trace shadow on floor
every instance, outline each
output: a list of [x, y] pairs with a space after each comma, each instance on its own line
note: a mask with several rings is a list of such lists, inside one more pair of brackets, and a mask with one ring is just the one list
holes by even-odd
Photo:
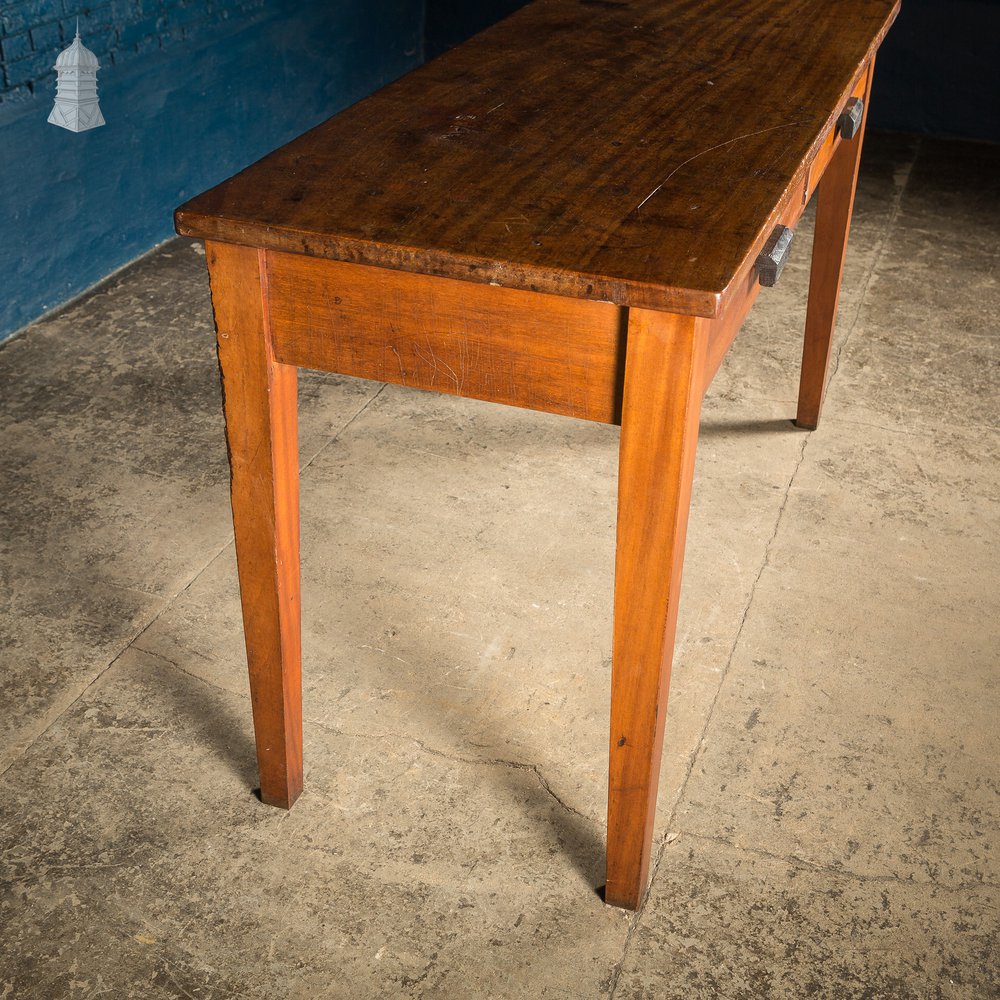
[[790, 418], [784, 418], [761, 420], [703, 420], [699, 430], [699, 438], [705, 438], [731, 436], [747, 436], [786, 433], [804, 434], [808, 432], [794, 425], [794, 421]]
[[183, 667], [156, 654], [148, 653], [140, 647], [134, 646], [137, 651], [167, 663], [176, 669], [171, 670], [167, 681], [161, 684], [159, 690], [172, 707], [176, 717], [183, 722], [183, 726], [193, 743], [220, 762], [250, 791], [257, 788], [258, 780], [251, 708], [249, 699], [234, 708], [231, 704], [231, 695], [184, 671]]

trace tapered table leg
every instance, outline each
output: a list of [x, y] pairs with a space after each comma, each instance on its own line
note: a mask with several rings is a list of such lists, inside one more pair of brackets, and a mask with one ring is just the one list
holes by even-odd
[[266, 290], [262, 281], [263, 251], [230, 245], [207, 243], [207, 249], [224, 393], [226, 426], [230, 454], [232, 508], [262, 801], [289, 809], [302, 790], [302, 746], [297, 415], [297, 369], [274, 361], [266, 312]]
[[640, 309], [629, 310], [619, 469], [619, 488], [612, 675], [606, 902], [630, 909], [637, 908], [646, 889], [686, 532], [699, 423], [707, 336], [707, 321]]
[[866, 120], [871, 77], [869, 76], [862, 126], [853, 139], [841, 141], [819, 183], [809, 292], [796, 423], [800, 427], [811, 430], [817, 428], [824, 397], [839, 297]]

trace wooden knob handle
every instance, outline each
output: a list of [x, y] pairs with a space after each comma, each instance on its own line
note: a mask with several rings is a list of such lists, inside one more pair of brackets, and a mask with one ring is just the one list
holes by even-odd
[[787, 261], [793, 236], [793, 230], [788, 227], [778, 224], [772, 233], [757, 259], [757, 267], [760, 284], [766, 287], [774, 287]]
[[837, 130], [843, 139], [851, 141], [860, 130], [863, 117], [864, 105], [863, 99], [854, 97], [850, 99], [838, 119]]

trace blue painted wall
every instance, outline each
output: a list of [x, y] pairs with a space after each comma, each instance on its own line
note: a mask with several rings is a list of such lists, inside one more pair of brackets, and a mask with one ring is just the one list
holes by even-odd
[[0, 339], [89, 286], [172, 234], [172, 210], [183, 200], [216, 183], [417, 64], [422, 57], [423, 0], [314, 0], [112, 0], [79, 8], [81, 38], [100, 57], [99, 96], [107, 126], [77, 134], [46, 123], [56, 88], [52, 65], [59, 50], [73, 39], [77, 0], [0, 0], [0, 286]]
[[902, 0], [902, 10], [879, 54], [875, 67], [871, 123], [878, 128], [1000, 143], [1000, 0]]

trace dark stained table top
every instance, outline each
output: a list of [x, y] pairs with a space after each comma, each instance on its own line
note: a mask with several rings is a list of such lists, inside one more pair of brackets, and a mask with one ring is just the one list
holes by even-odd
[[516, 287], [710, 316], [766, 228], [770, 215], [840, 109], [838, 103], [897, 15], [896, 0], [537, 0], [509, 18], [344, 111], [176, 211], [177, 230], [185, 235]]

